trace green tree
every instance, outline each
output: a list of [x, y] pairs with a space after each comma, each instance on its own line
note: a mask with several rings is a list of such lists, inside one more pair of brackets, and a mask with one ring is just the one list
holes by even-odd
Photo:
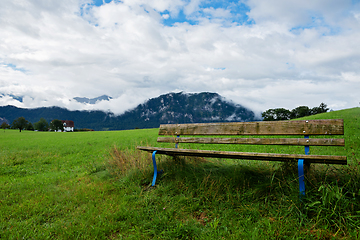
[[327, 112], [329, 109], [325, 103], [321, 103], [319, 107], [315, 107], [311, 109], [309, 107], [305, 106], [300, 106], [290, 111], [286, 109], [282, 108], [270, 109], [262, 113], [263, 121], [267, 121], [287, 120], [291, 119], [303, 117]]
[[22, 128], [23, 129], [26, 129], [29, 123], [24, 117], [20, 117], [16, 119], [15, 119], [12, 124], [12, 128], [17, 129], [19, 129], [21, 133]]
[[315, 107], [311, 109], [311, 115], [319, 114], [320, 113], [324, 113], [328, 111], [329, 109], [325, 103], [321, 103], [319, 107]]
[[62, 131], [64, 130], [62, 121], [57, 119], [54, 119], [50, 124], [50, 129], [56, 131], [60, 130]]
[[26, 130], [29, 130], [34, 131], [34, 127], [32, 123], [30, 121], [26, 127]]
[[282, 108], [277, 108], [275, 109], [270, 109], [262, 113], [263, 120], [266, 121], [274, 121], [285, 120], [289, 120], [291, 112], [289, 110]]
[[291, 111], [290, 119], [291, 117], [291, 119], [303, 117], [311, 115], [311, 109], [308, 108], [310, 107], [304, 106], [300, 106], [296, 108]]
[[5, 133], [5, 129], [9, 128], [11, 126], [5, 122], [3, 122], [0, 127], [0, 128], [4, 129], [4, 131]]
[[34, 124], [35, 129], [41, 131], [47, 131], [49, 128], [49, 124], [44, 118], [40, 118], [40, 120]]

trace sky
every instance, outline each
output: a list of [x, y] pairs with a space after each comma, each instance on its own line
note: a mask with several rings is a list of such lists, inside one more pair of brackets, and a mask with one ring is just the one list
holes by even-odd
[[[360, 0], [210, 0], [6, 0], [1, 0], [0, 7], [0, 106], [10, 105], [27, 108], [58, 106], [74, 110], [87, 110], [98, 109], [120, 114], [151, 98], [171, 92], [197, 93], [202, 92], [216, 92], [228, 100], [246, 107], [258, 114], [270, 108], [286, 108], [290, 110], [299, 106], [315, 107], [324, 102], [332, 111], [360, 106]], [[114, 98], [94, 105], [77, 103], [73, 98], [78, 97], [94, 98], [105, 94]], [[23, 96], [22, 103], [10, 96]]]

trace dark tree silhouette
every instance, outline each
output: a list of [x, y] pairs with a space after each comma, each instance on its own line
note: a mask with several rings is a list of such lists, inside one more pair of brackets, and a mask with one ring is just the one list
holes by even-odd
[[50, 129], [56, 131], [60, 130], [62, 131], [64, 130], [62, 121], [57, 119], [54, 119], [50, 124]]
[[9, 128], [11, 126], [9, 125], [5, 122], [3, 122], [0, 127], [0, 128], [4, 129], [4, 131], [5, 133], [5, 129]]
[[40, 119], [40, 120], [34, 124], [35, 129], [41, 131], [47, 131], [49, 127], [49, 123], [45, 120], [47, 119], [41, 118]]
[[17, 129], [19, 129], [21, 133], [22, 128], [23, 129], [26, 129], [29, 123], [24, 117], [20, 117], [16, 119], [15, 119], [12, 124], [12, 128]]
[[270, 121], [287, 120], [313, 115], [327, 112], [329, 109], [325, 103], [321, 103], [319, 107], [315, 107], [311, 109], [309, 107], [305, 106], [300, 106], [292, 110], [291, 111], [286, 109], [282, 108], [269, 109], [262, 113], [263, 120], [266, 121]]

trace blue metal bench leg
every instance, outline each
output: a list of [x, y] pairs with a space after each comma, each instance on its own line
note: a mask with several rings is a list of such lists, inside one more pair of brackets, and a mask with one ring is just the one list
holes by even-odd
[[[305, 197], [305, 190], [304, 173], [304, 159], [298, 159], [298, 166], [299, 184], [299, 188], [300, 200], [304, 195]], [[305, 145], [305, 154], [308, 155], [309, 155], [310, 147], [309, 145]], [[304, 135], [305, 140], [306, 139], [309, 139], [309, 135]]]
[[298, 162], [298, 167], [299, 183], [300, 198], [301, 200], [301, 197], [305, 196], [305, 190], [304, 173], [304, 159], [299, 159]]
[[156, 161], [155, 156], [155, 155], [157, 151], [155, 151], [152, 153], [152, 157], [154, 169], [154, 174], [152, 184], [152, 186], [155, 186], [156, 179], [157, 177], [157, 172], [158, 174], [157, 169]]
[[163, 170], [157, 171], [157, 166], [156, 162], [155, 155], [157, 151], [153, 151], [152, 156], [153, 163], [154, 169], [154, 174], [152, 184], [152, 186], [155, 186], [156, 179], [158, 174], [160, 175], [161, 174], [164, 172]]

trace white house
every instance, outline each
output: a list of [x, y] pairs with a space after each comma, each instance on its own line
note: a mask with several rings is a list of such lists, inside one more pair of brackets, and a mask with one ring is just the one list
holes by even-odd
[[62, 120], [63, 125], [64, 129], [64, 132], [67, 132], [74, 131], [74, 122], [70, 120]]

